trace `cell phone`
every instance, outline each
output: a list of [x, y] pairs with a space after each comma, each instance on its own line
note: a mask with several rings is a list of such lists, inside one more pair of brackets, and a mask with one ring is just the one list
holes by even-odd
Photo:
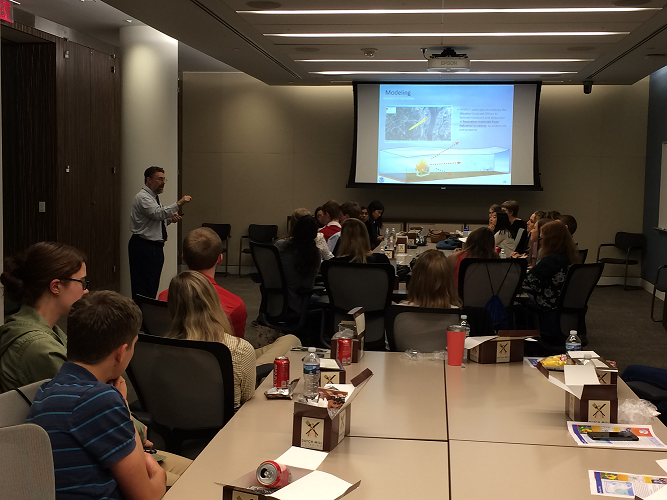
[[620, 432], [591, 432], [587, 434], [591, 439], [596, 440], [623, 441], [638, 441], [639, 437], [629, 431], [622, 431]]

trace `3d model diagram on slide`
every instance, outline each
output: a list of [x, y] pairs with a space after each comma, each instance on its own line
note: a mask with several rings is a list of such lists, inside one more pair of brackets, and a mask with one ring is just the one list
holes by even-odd
[[425, 183], [442, 183], [511, 184], [512, 119], [513, 113], [513, 87], [506, 85], [486, 85], [475, 87], [449, 84], [443, 92], [443, 86], [423, 85], [407, 87], [400, 85], [380, 85], [378, 151], [378, 182]]

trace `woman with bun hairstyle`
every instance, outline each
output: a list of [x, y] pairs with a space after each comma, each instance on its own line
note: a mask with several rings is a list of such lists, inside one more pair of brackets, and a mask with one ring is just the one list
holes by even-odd
[[67, 315], [72, 305], [88, 291], [88, 282], [86, 278], [86, 255], [74, 247], [54, 242], [40, 242], [32, 245], [20, 255], [5, 259], [4, 270], [0, 277], [7, 296], [21, 305], [20, 311], [9, 317], [0, 330], [0, 393], [54, 376], [67, 359], [66, 335], [56, 324], [59, 318]]

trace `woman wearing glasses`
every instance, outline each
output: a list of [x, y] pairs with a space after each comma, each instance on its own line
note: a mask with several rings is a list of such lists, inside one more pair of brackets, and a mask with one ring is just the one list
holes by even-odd
[[31, 245], [23, 254], [5, 259], [4, 271], [0, 277], [7, 297], [21, 305], [20, 311], [8, 318], [0, 330], [0, 393], [54, 376], [66, 360], [66, 335], [56, 324], [59, 318], [67, 315], [72, 305], [88, 291], [88, 282], [86, 278], [86, 257], [84, 253], [72, 247], [63, 244], [50, 242], [41, 242]]

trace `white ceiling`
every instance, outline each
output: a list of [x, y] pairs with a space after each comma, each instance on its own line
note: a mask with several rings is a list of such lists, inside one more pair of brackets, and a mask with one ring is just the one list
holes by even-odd
[[[118, 45], [118, 27], [127, 25], [128, 18], [148, 24], [213, 58], [270, 84], [320, 85], [344, 81], [401, 81], [541, 80], [545, 82], [579, 83], [589, 79], [598, 84], [631, 84], [667, 64], [667, 9], [631, 12], [547, 13], [479, 13], [288, 15], [237, 13], [256, 9], [258, 2], [239, 0], [106, 0], [115, 10], [101, 2], [74, 0], [22, 0], [21, 8]], [[362, 3], [354, 0], [277, 0], [280, 10], [321, 9], [518, 9], [581, 7], [605, 8], [627, 6], [663, 8], [667, 0], [512, 0], [375, 0]], [[427, 61], [417, 61], [422, 57], [421, 48], [428, 48], [428, 54], [441, 51], [446, 45], [467, 54], [472, 61], [470, 74], [424, 74]], [[279, 33], [287, 34], [340, 33], [415, 33], [409, 37], [275, 37]], [[469, 35], [496, 32], [524, 33], [547, 32], [619, 32], [612, 35], [503, 36], [499, 37]], [[322, 71], [408, 72], [404, 74], [334, 75], [315, 74]], [[500, 59], [588, 59], [576, 62], [492, 62]], [[344, 59], [352, 62], [303, 62], [302, 59]], [[363, 54], [363, 48], [376, 48], [375, 57], [369, 61]], [[464, 36], [425, 36], [420, 33], [445, 34], [468, 33]], [[530, 71], [537, 74], [498, 74]], [[91, 15], [95, 3], [100, 9], [96, 15]], [[408, 61], [382, 62], [387, 59]], [[207, 59], [210, 69], [216, 66]]]

